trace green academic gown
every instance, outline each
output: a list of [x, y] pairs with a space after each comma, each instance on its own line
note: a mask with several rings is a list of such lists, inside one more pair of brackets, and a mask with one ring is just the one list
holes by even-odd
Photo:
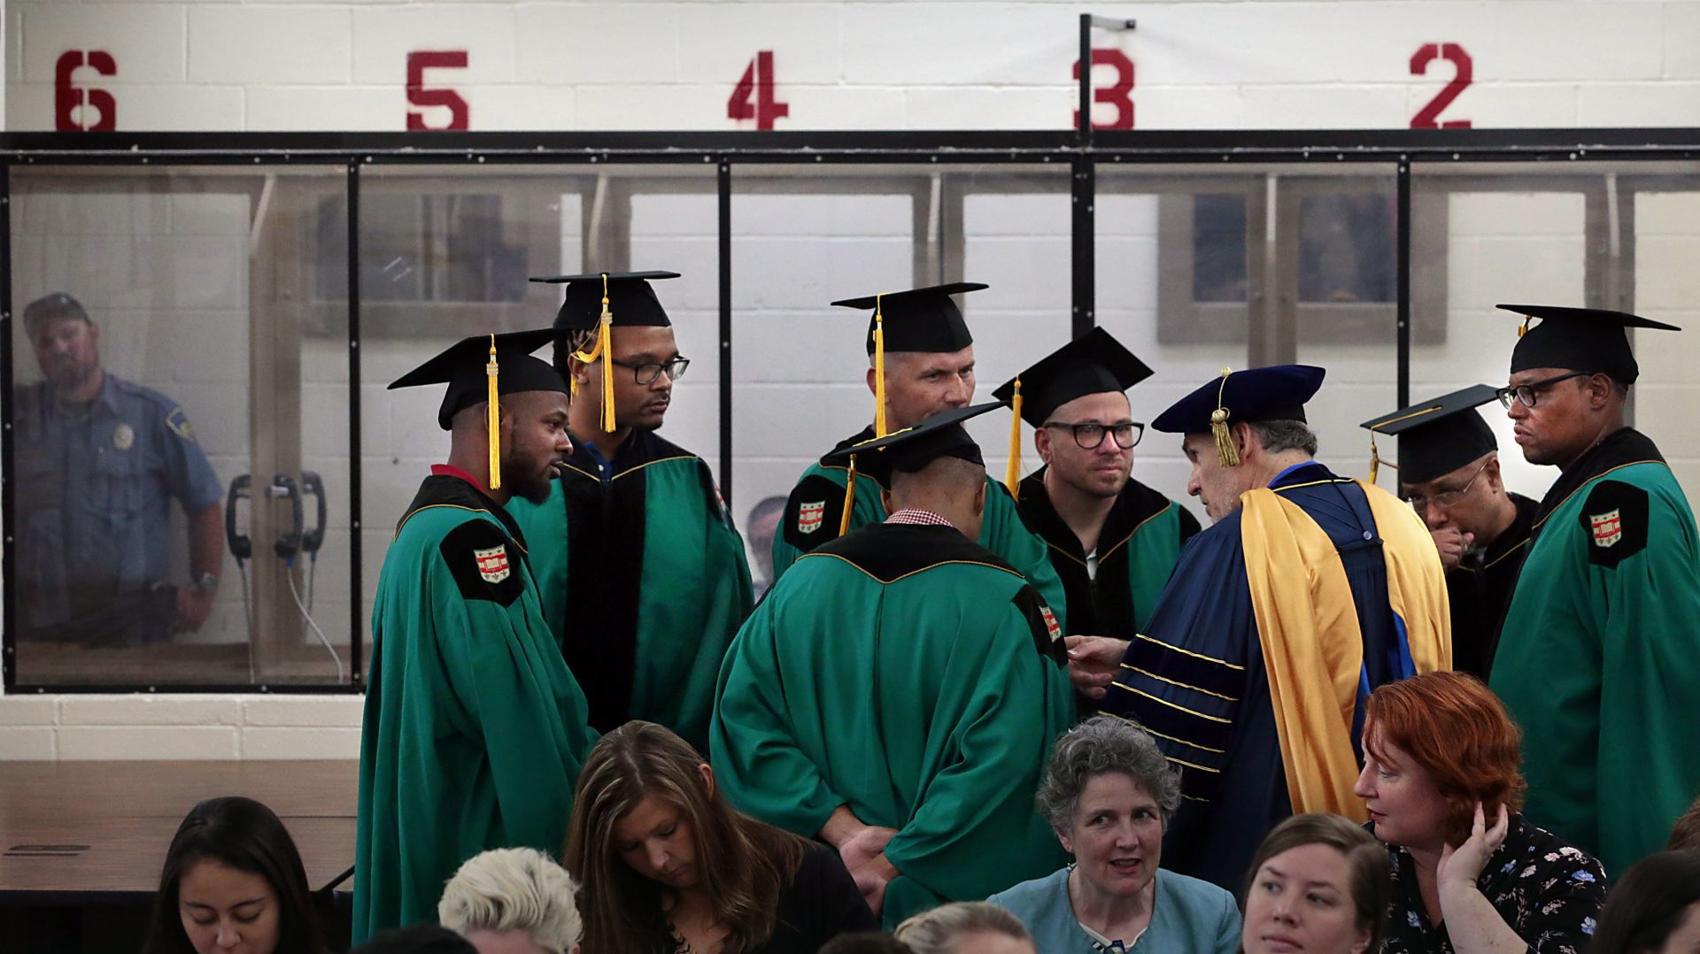
[[528, 539], [545, 616], [569, 665], [586, 692], [592, 727], [605, 733], [634, 718], [664, 724], [705, 753], [716, 682], [725, 650], [755, 602], [744, 546], [721, 501], [706, 463], [651, 431], [633, 431], [610, 462], [601, 458], [587, 441], [574, 440], [576, 450], [548, 500], [538, 505], [516, 500], [509, 508]]
[[[799, 557], [838, 537], [848, 480], [848, 467], [819, 461], [809, 466], [791, 492], [772, 548], [774, 579], [778, 580]], [[1067, 597], [1062, 583], [1050, 561], [1047, 543], [1025, 525], [1013, 499], [1002, 484], [988, 478], [987, 496], [979, 542], [1031, 582], [1061, 622], [1067, 623]], [[882, 522], [887, 515], [880, 499], [882, 484], [859, 471], [851, 509], [850, 530]], [[874, 438], [872, 427], [838, 443], [838, 449]]]
[[1059, 844], [1032, 802], [1051, 744], [1075, 719], [1074, 696], [1061, 653], [1061, 629], [1037, 592], [1012, 568], [950, 527], [881, 524], [859, 530], [808, 553], [772, 588], [738, 634], [720, 677], [720, 697], [711, 731], [712, 763], [727, 795], [742, 811], [800, 834], [813, 837], [841, 804], [867, 824], [897, 829], [884, 853], [900, 874], [886, 888], [883, 917], [887, 925], [948, 900], [975, 900], [1054, 870], [1062, 859]]
[[1528, 818], [1600, 858], [1613, 877], [1663, 845], [1673, 822], [1700, 790], [1700, 644], [1693, 627], [1700, 614], [1700, 543], [1690, 505], [1653, 442], [1628, 428], [1615, 432], [1566, 469], [1542, 501], [1493, 662], [1491, 685], [1522, 728]]
[[487, 848], [529, 846], [558, 857], [563, 847], [577, 774], [595, 737], [588, 727], [585, 700], [544, 621], [522, 534], [502, 507], [463, 478], [438, 467], [422, 484], [384, 558], [373, 609], [373, 658], [365, 698], [359, 775], [353, 941], [357, 944], [380, 930], [434, 919], [443, 886], [465, 860]]

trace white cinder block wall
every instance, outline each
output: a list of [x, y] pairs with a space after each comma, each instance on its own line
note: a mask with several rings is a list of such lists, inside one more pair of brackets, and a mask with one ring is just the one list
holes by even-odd
[[[409, 53], [465, 50], [467, 66], [426, 70], [423, 87], [453, 89], [473, 130], [714, 130], [757, 126], [726, 117], [734, 87], [760, 51], [771, 51], [778, 129], [1063, 129], [1072, 121], [1077, 13], [1138, 17], [1135, 33], [1097, 35], [1132, 61], [1137, 129], [1403, 128], [1455, 75], [1445, 59], [1413, 77], [1410, 60], [1424, 44], [1458, 44], [1470, 55], [1473, 81], [1439, 117], [1484, 127], [1700, 126], [1700, 1], [1256, 0], [1087, 5], [1061, 2], [384, 2], [8, 2], [3, 23], [4, 127], [13, 131], [55, 129], [55, 85], [67, 52], [106, 52], [116, 72], [76, 69], [73, 84], [113, 96], [118, 130], [405, 130], [411, 110], [432, 128], [450, 121], [451, 108], [408, 104]], [[139, 187], [132, 193], [21, 193], [13, 214], [15, 299], [72, 285], [105, 324], [111, 367], [169, 392], [187, 407], [223, 481], [245, 467], [249, 437], [243, 375], [221, 373], [219, 357], [246, 369], [247, 269], [241, 249], [250, 211], [241, 198]], [[734, 202], [736, 508], [739, 521], [758, 498], [784, 492], [805, 459], [866, 421], [860, 319], [823, 307], [829, 299], [888, 288], [910, 275], [912, 212], [907, 195], [739, 195]], [[0, 759], [353, 757], [358, 751], [358, 697], [61, 695], [0, 698]], [[1447, 340], [1414, 350], [1414, 395], [1501, 377], [1513, 322], [1490, 316], [1496, 300], [1574, 300], [1582, 294], [1582, 200], [1531, 186], [1525, 193], [1451, 196], [1446, 226]], [[966, 300], [979, 344], [981, 396], [1067, 334], [1069, 203], [1064, 175], [1044, 195], [971, 195], [964, 210], [965, 276], [994, 286]], [[670, 413], [667, 436], [715, 460], [715, 215], [712, 195], [638, 195], [630, 223], [633, 265], [686, 272], [663, 288], [684, 352], [697, 360]], [[1143, 418], [1224, 364], [1243, 365], [1243, 348], [1157, 342], [1158, 209], [1154, 196], [1101, 195], [1098, 213], [1099, 319], [1159, 370], [1133, 397]], [[364, 355], [365, 593], [368, 605], [392, 522], [446, 442], [431, 422], [437, 396], [384, 392], [381, 385], [446, 341], [368, 338]], [[333, 337], [308, 337], [302, 361], [309, 421], [303, 452], [332, 485], [333, 513], [316, 616], [334, 641], [348, 641], [346, 461], [344, 346]], [[1638, 198], [1634, 280], [1640, 309], [1700, 328], [1700, 176], [1693, 190]], [[1385, 345], [1312, 345], [1300, 357], [1329, 366], [1331, 400], [1317, 415], [1327, 460], [1361, 475], [1367, 444], [1354, 425], [1392, 400], [1392, 341]], [[1639, 422], [1663, 444], [1691, 492], [1700, 489], [1693, 404], [1700, 333], [1644, 345]], [[1152, 434], [1138, 451], [1137, 476], [1179, 497], [1186, 474], [1171, 442]], [[557, 210], [564, 270], [588, 266], [578, 242], [579, 196], [565, 195]], [[239, 638], [238, 590], [227, 586], [205, 640]], [[975, 429], [1000, 474], [1007, 438], [1001, 419]], [[1507, 467], [1514, 487], [1538, 495], [1552, 474], [1514, 462]], [[19, 381], [34, 378], [27, 348], [19, 350]]]

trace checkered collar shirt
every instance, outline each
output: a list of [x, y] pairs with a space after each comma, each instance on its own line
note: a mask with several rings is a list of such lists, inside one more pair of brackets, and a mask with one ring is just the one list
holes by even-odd
[[884, 522], [888, 524], [939, 526], [955, 527], [950, 521], [933, 512], [917, 509], [901, 509], [889, 515]]

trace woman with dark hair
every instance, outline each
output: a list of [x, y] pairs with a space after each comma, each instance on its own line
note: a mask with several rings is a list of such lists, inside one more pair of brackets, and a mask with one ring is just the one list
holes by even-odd
[[1267, 834], [1254, 856], [1247, 882], [1241, 950], [1246, 954], [1373, 954], [1380, 950], [1391, 891], [1386, 853], [1372, 835], [1343, 816], [1312, 812], [1287, 818]]
[[772, 954], [815, 951], [834, 935], [879, 927], [836, 851], [742, 815], [730, 807], [716, 785], [712, 769], [691, 746], [664, 726], [634, 720], [601, 738], [580, 773], [568, 838], [566, 866], [580, 886], [585, 950], [672, 954]]
[[183, 820], [172, 840], [163, 865], [144, 954], [321, 954], [325, 951], [302, 860], [284, 824], [268, 807], [251, 799], [233, 796], [210, 799], [197, 804]]
[[1489, 954], [1526, 948], [1532, 954], [1578, 954], [1585, 949], [1605, 895], [1605, 875], [1600, 862], [1556, 835], [1530, 823], [1519, 813], [1525, 784], [1519, 770], [1521, 734], [1498, 698], [1477, 677], [1455, 672], [1433, 672], [1378, 687], [1368, 699], [1363, 735], [1364, 766], [1354, 791], [1366, 801], [1372, 833], [1389, 847], [1394, 887], [1385, 954]]
[[1692, 954], [1700, 949], [1700, 851], [1676, 850], [1651, 855], [1631, 867], [1612, 887], [1598, 921], [1589, 954]]

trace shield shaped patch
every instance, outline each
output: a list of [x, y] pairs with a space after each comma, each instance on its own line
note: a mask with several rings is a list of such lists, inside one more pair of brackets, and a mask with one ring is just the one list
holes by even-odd
[[491, 584], [499, 583], [509, 578], [511, 571], [504, 544], [489, 549], [474, 549], [473, 553], [482, 579]]
[[1041, 604], [1039, 609], [1052, 643], [1062, 639], [1063, 635], [1061, 628], [1053, 612], [1048, 606]]
[[1610, 548], [1622, 539], [1622, 524], [1620, 507], [1603, 513], [1589, 515], [1593, 542], [1596, 547]]
[[798, 521], [798, 531], [803, 534], [812, 534], [820, 529], [824, 519], [825, 501], [800, 503]]

